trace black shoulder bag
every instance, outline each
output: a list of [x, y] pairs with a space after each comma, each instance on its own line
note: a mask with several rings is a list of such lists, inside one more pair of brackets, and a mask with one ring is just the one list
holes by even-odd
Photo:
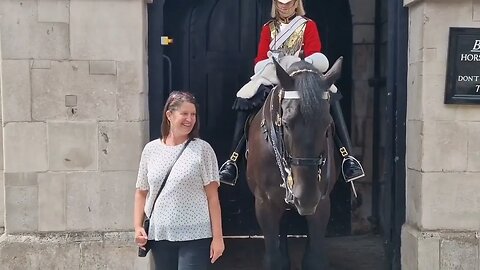
[[[159, 196], [165, 185], [171, 171], [173, 167], [188, 145], [192, 140], [193, 139], [189, 139], [185, 144], [173, 163], [168, 170], [164, 178], [164, 180], [154, 200], [150, 214], [148, 217], [146, 215], [144, 216], [143, 227], [147, 235], [148, 235], [149, 227], [150, 223], [150, 219], [153, 213], [155, 206], [155, 204]], [[142, 246], [146, 249], [139, 248], [138, 251], [138, 256], [141, 257], [145, 257], [150, 249], [149, 244], [150, 240], [148, 240], [145, 246]]]

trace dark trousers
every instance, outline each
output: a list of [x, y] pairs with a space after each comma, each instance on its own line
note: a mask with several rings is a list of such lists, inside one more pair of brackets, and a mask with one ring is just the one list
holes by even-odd
[[152, 241], [149, 243], [154, 261], [156, 270], [207, 270], [210, 264], [210, 250], [211, 238], [201, 239], [197, 240], [173, 242], [169, 241]]

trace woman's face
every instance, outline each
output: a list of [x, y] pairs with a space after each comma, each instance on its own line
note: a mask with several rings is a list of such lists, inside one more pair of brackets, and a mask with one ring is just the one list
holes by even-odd
[[277, 11], [281, 18], [288, 18], [294, 15], [295, 13], [295, 11], [298, 5], [297, 0], [292, 0], [286, 3], [283, 3], [277, 0], [275, 0], [276, 4]]
[[170, 133], [177, 137], [180, 136], [188, 136], [192, 130], [196, 122], [196, 109], [195, 105], [189, 102], [183, 102], [177, 109], [166, 112], [167, 118], [170, 124]]

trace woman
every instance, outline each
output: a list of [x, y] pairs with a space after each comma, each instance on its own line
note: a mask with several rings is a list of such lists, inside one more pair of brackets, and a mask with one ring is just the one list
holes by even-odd
[[[220, 182], [234, 186], [238, 177], [238, 168], [236, 164], [245, 141], [244, 130], [245, 121], [250, 113], [263, 104], [264, 99], [273, 85], [278, 84], [272, 58], [277, 59], [280, 63], [284, 62], [284, 68], [290, 64], [292, 56], [300, 56], [301, 51], [306, 61], [311, 63], [321, 72], [325, 72], [328, 68], [328, 60], [321, 52], [321, 42], [317, 27], [314, 21], [304, 16], [305, 12], [302, 0], [272, 0], [271, 20], [262, 26], [258, 50], [252, 80], [239, 90], [233, 108], [237, 113], [237, 119], [234, 132], [231, 157], [220, 167]], [[358, 160], [351, 155], [351, 143], [339, 101], [341, 97], [335, 86], [329, 90], [334, 93], [331, 108], [336, 128], [336, 140], [339, 151], [343, 158], [342, 167], [342, 173], [347, 183], [365, 176], [363, 168]]]
[[[157, 269], [168, 270], [200, 270], [207, 269], [209, 264], [215, 262], [222, 254], [224, 250], [223, 236], [221, 222], [221, 212], [218, 194], [219, 186], [217, 160], [212, 147], [206, 142], [198, 138], [199, 128], [197, 113], [197, 104], [194, 97], [190, 94], [185, 92], [172, 92], [167, 100], [164, 109], [161, 130], [161, 138], [151, 141], [144, 147], [141, 158], [136, 186], [134, 214], [135, 240], [139, 247], [144, 247], [148, 243]], [[142, 225], [144, 214], [152, 213], [149, 227], [148, 236]], [[154, 205], [155, 198], [165, 177], [165, 184]], [[167, 177], [167, 170], [172, 168]]]

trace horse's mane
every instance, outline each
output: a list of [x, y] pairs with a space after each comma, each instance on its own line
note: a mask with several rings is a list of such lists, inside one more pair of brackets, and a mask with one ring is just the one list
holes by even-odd
[[323, 93], [329, 86], [321, 78], [320, 73], [314, 66], [307, 62], [303, 61], [298, 61], [290, 66], [288, 70], [289, 75], [298, 70], [304, 70], [315, 71], [313, 72], [298, 72], [293, 77], [295, 84], [295, 90], [299, 91], [300, 95], [300, 109], [303, 116], [306, 120], [314, 120], [321, 116], [326, 113], [328, 113], [327, 109], [328, 101], [322, 99]]

